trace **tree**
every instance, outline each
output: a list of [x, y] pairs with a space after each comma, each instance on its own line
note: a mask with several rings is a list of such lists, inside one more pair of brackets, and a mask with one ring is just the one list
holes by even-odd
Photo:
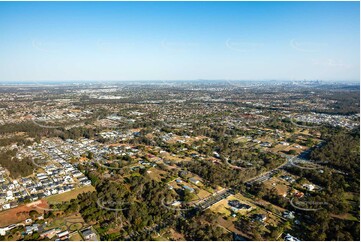
[[29, 212], [29, 216], [33, 219], [34, 219], [40, 215], [38, 212], [39, 211], [34, 210], [30, 210]]

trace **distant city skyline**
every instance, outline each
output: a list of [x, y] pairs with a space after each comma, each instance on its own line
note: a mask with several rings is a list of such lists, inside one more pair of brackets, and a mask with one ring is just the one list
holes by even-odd
[[0, 81], [62, 81], [107, 80], [111, 81], [152, 80], [253, 80], [257, 81], [280, 80], [359, 81], [360, 71], [360, 2], [0, 2]]

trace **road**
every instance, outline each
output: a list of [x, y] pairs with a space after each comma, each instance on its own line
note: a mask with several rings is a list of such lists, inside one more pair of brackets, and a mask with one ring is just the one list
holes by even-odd
[[219, 192], [217, 192], [213, 194], [214, 195], [208, 197], [200, 202], [197, 203], [197, 207], [202, 211], [208, 208], [214, 204], [226, 198], [231, 195], [232, 195], [232, 189], [226, 189]]
[[271, 177], [277, 170], [281, 169], [286, 166], [292, 164], [292, 161], [296, 158], [293, 156], [285, 155], [281, 155], [286, 158], [286, 161], [277, 167], [273, 169], [263, 173], [255, 177], [250, 179], [245, 182], [246, 185], [250, 185], [256, 182], [262, 182], [267, 180], [271, 178]]

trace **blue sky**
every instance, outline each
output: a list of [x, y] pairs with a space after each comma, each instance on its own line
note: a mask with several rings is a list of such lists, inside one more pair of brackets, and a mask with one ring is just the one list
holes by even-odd
[[359, 81], [360, 69], [360, 49], [359, 2], [155, 2], [0, 2], [0, 81], [53, 80], [165, 80], [222, 79], [242, 80], [342, 80]]

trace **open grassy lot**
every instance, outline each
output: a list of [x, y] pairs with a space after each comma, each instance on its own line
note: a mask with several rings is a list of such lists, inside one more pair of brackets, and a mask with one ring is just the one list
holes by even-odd
[[89, 192], [95, 191], [95, 188], [92, 186], [84, 186], [86, 187], [77, 188], [71, 191], [60, 194], [55, 195], [45, 198], [46, 201], [51, 204], [60, 203], [66, 201], [68, 201], [77, 197], [79, 194]]
[[234, 224], [233, 221], [234, 220], [229, 220], [223, 219], [220, 215], [217, 219], [218, 224], [224, 228], [239, 235], [240, 235], [245, 238], [249, 238], [247, 239], [250, 240], [249, 236], [243, 232], [237, 229]]
[[190, 182], [186, 182], [184, 179], [180, 178], [177, 178], [183, 181], [181, 183], [177, 183], [176, 180], [174, 180], [169, 183], [168, 184], [174, 188], [177, 189], [183, 189], [183, 186], [187, 186], [192, 188], [196, 190], [195, 195], [192, 200], [193, 201], [197, 201], [201, 199], [203, 199], [211, 195], [211, 193], [203, 189], [202, 190], [202, 185], [198, 186]]
[[332, 217], [345, 220], [358, 221], [358, 218], [349, 213], [345, 213], [343, 214], [331, 214]]
[[211, 195], [210, 194], [210, 193], [202, 189], [199, 189], [199, 191], [197, 195], [199, 199], [203, 199]]
[[76, 232], [68, 239], [71, 241], [83, 241], [83, 240], [80, 234], [78, 233], [80, 232]]
[[149, 168], [147, 172], [149, 177], [154, 180], [159, 181], [161, 180], [162, 176], [162, 175], [166, 174], [166, 172], [157, 168], [153, 167], [152, 167], [150, 168]]
[[231, 215], [231, 211], [230, 213], [228, 202], [227, 199], [225, 199], [215, 204], [210, 207], [210, 210], [216, 213], [217, 214], [223, 214], [227, 216], [229, 216]]
[[57, 217], [48, 223], [47, 228], [46, 226], [47, 229], [56, 228], [60, 228], [64, 230], [74, 231], [82, 229], [85, 225], [85, 223], [83, 219], [79, 213], [77, 213], [64, 217]]
[[278, 195], [282, 196], [286, 196], [288, 192], [289, 188], [286, 184], [286, 182], [276, 177], [272, 177], [272, 178], [268, 180], [263, 183], [266, 187], [266, 188], [270, 189], [275, 188], [277, 192]]

